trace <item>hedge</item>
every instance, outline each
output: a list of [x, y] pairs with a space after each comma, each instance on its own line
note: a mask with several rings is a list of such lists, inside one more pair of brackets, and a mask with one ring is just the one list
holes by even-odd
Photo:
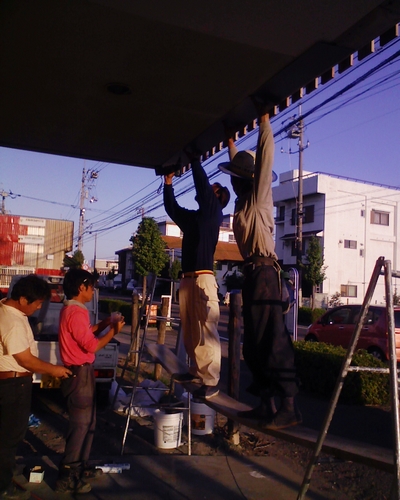
[[131, 324], [132, 314], [132, 304], [126, 301], [117, 299], [99, 299], [99, 313], [110, 314], [113, 312], [117, 311], [121, 312], [125, 319], [125, 323], [129, 325]]
[[[326, 398], [331, 398], [347, 351], [343, 348], [319, 342], [294, 341], [296, 367], [301, 389], [314, 395]], [[344, 382], [340, 397], [341, 402], [365, 405], [386, 405], [390, 403], [390, 381], [389, 374], [366, 372], [348, 372]], [[359, 350], [353, 356], [351, 365], [378, 368], [387, 368], [388, 365], [375, 358], [364, 350]]]
[[313, 309], [306, 307], [300, 307], [298, 311], [298, 324], [308, 326], [319, 318], [324, 314], [326, 313], [326, 309], [317, 308]]

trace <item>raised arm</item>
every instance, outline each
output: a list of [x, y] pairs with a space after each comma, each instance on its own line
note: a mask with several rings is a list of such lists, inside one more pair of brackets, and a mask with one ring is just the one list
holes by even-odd
[[259, 115], [259, 133], [256, 156], [254, 183], [254, 188], [257, 200], [257, 205], [265, 206], [265, 203], [272, 204], [272, 172], [274, 157], [274, 139], [268, 113]]
[[214, 200], [215, 196], [206, 173], [199, 160], [195, 159], [191, 165], [193, 178], [196, 191], [196, 199], [202, 209], [208, 208], [210, 204], [210, 200]]
[[187, 218], [188, 210], [180, 206], [177, 202], [175, 198], [174, 190], [172, 184], [172, 180], [174, 176], [174, 173], [172, 173], [164, 176], [164, 188], [163, 193], [164, 207], [168, 215], [182, 230]]

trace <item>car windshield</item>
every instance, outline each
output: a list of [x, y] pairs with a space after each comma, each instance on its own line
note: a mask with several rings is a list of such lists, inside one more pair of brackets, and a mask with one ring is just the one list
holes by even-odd
[[325, 320], [328, 324], [349, 324], [350, 322], [350, 317], [352, 310], [349, 308], [341, 308], [332, 312], [328, 315], [327, 316]]

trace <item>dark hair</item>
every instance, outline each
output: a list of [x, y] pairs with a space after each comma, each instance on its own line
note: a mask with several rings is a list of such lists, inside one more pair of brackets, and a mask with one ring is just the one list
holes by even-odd
[[36, 275], [32, 274], [23, 277], [18, 280], [13, 287], [11, 293], [11, 299], [18, 301], [21, 297], [25, 297], [29, 305], [37, 300], [46, 300], [50, 299], [51, 293], [50, 287], [46, 281]]
[[92, 274], [85, 270], [76, 268], [71, 268], [66, 274], [64, 278], [63, 287], [66, 298], [69, 300], [79, 295], [79, 288], [83, 283], [86, 287], [90, 286], [94, 286], [94, 278]]
[[215, 193], [222, 206], [222, 209], [226, 207], [230, 200], [230, 193], [227, 187], [221, 185], [221, 184], [217, 182], [212, 185], [216, 187]]

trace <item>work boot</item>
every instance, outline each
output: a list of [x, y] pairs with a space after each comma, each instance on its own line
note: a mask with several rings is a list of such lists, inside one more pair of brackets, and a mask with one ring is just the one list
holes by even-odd
[[212, 386], [202, 385], [200, 388], [193, 391], [193, 398], [196, 399], [205, 399], [207, 400], [212, 398], [218, 395], [219, 394], [219, 390], [216, 386]]
[[87, 493], [91, 491], [91, 485], [81, 479], [81, 469], [77, 467], [73, 467], [66, 465], [60, 468], [59, 476], [56, 482], [55, 491], [58, 493], [67, 493], [80, 494]]
[[250, 419], [254, 419], [264, 421], [271, 421], [275, 414], [276, 414], [275, 401], [273, 397], [271, 397], [266, 399], [262, 400], [258, 406], [250, 410], [237, 412], [237, 416], [241, 418]]
[[277, 430], [297, 425], [302, 423], [302, 417], [300, 411], [296, 407], [294, 397], [286, 397], [282, 399], [282, 405], [271, 420], [261, 425], [263, 428], [268, 429]]

